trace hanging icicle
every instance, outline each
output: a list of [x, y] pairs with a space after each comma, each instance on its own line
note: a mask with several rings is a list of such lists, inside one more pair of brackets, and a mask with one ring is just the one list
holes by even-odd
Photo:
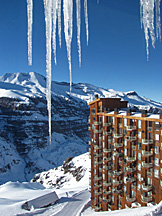
[[53, 0], [52, 3], [52, 4], [53, 20], [52, 18], [53, 22], [52, 33], [52, 39], [53, 51], [55, 64], [57, 64], [56, 57], [56, 28], [57, 14], [58, 4], [58, 0]]
[[32, 32], [33, 16], [33, 0], [27, 0], [27, 8], [28, 24], [28, 63], [31, 67], [32, 63]]
[[88, 13], [87, 4], [87, 0], [84, 0], [84, 11], [85, 17], [86, 31], [87, 40], [87, 44], [88, 46], [89, 36], [88, 23]]
[[46, 85], [46, 91], [47, 107], [48, 113], [49, 131], [49, 142], [51, 146], [51, 49], [52, 41], [51, 43], [52, 37], [52, 0], [44, 0], [45, 19], [46, 27], [46, 78], [47, 76]]
[[61, 47], [61, 0], [58, 0], [58, 29], [59, 41], [60, 49]]
[[70, 92], [71, 94], [72, 86], [72, 81], [71, 64], [71, 46], [73, 30], [73, 0], [64, 0], [63, 4], [64, 20], [64, 28], [65, 38], [67, 50], [67, 56], [69, 65], [70, 79]]
[[160, 39], [161, 41], [161, 24], [160, 9], [160, 4], [161, 0], [156, 0], [156, 35], [157, 39]]
[[76, 9], [77, 23], [77, 38], [78, 48], [79, 62], [79, 66], [81, 66], [81, 49], [80, 34], [80, 30], [81, 22], [80, 9], [81, 11], [80, 4], [80, 0], [76, 0]]
[[[144, 28], [144, 30], [146, 43], [147, 61], [149, 57], [149, 32], [150, 34], [152, 42], [152, 45], [155, 49], [155, 45], [156, 37], [157, 35], [157, 38], [161, 38], [161, 30], [160, 13], [160, 1], [162, 0], [140, 0], [140, 8], [141, 22], [141, 26], [145, 27]], [[155, 37], [154, 20], [154, 8], [156, 5], [156, 35]]]

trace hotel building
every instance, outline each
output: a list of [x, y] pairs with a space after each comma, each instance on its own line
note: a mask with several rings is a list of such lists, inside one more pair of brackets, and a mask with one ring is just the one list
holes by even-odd
[[90, 181], [91, 205], [96, 211], [102, 211], [122, 209], [128, 207], [147, 206], [147, 204], [152, 202], [159, 203], [162, 199], [162, 112], [159, 114], [149, 114], [144, 110], [140, 113], [134, 112], [127, 108], [127, 102], [123, 101], [119, 98], [96, 98], [95, 100], [89, 103], [90, 107], [89, 129], [91, 138], [89, 142], [90, 147], [89, 150], [91, 161]]

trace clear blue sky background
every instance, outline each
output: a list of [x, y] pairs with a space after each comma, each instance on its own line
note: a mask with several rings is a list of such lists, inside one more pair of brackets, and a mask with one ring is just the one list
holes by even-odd
[[[125, 91], [134, 90], [141, 95], [162, 102], [162, 42], [157, 41], [155, 50], [152, 48], [150, 40], [150, 51], [149, 62], [147, 62], [145, 47], [144, 33], [141, 29], [139, 11], [139, 0], [100, 0], [100, 4], [97, 4], [97, 0], [88, 0], [89, 28], [89, 32], [90, 38], [88, 48], [86, 44], [85, 26], [84, 22], [83, 5], [82, 3], [82, 19], [81, 34], [82, 56], [82, 65], [79, 69], [78, 59], [78, 55], [76, 39], [76, 22], [74, 13], [74, 21], [72, 49], [72, 65], [73, 83], [85, 82], [106, 88], [112, 88], [116, 90]], [[34, 71], [46, 76], [45, 67], [45, 29], [43, 5], [43, 0], [34, 0], [34, 13], [33, 36], [33, 66], [29, 67], [27, 60], [27, 27], [26, 0], [7, 0], [1, 1], [0, 14], [0, 76], [6, 73], [19, 72], [27, 72]], [[69, 77], [68, 64], [66, 56], [66, 50], [62, 24], [62, 48], [60, 49], [57, 42], [57, 67], [52, 61], [52, 79], [58, 81], [65, 81], [69, 82]], [[75, 3], [74, 8], [75, 11]]]

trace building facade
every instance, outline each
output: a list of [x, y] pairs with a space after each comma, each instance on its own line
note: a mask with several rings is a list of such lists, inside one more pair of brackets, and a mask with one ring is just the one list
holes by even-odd
[[159, 203], [162, 199], [162, 113], [158, 114], [148, 114], [144, 109], [141, 113], [133, 112], [127, 108], [127, 102], [116, 98], [96, 98], [95, 100], [89, 103], [90, 107], [89, 129], [91, 138], [89, 142], [90, 147], [89, 149], [91, 161], [90, 181], [91, 205], [96, 211], [102, 211], [122, 209], [128, 207], [146, 206], [148, 203], [152, 202]]

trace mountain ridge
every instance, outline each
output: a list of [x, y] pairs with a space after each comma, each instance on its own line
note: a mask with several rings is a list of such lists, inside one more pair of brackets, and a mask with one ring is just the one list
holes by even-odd
[[[116, 91], [111, 89], [107, 90], [106, 89], [89, 84], [81, 83], [73, 85], [72, 93], [69, 92], [70, 88], [67, 82], [52, 82], [52, 104], [51, 108], [52, 112], [52, 147], [49, 146], [48, 135], [48, 122], [46, 96], [46, 78], [39, 74], [34, 72], [29, 73], [17, 73], [7, 74], [0, 77], [0, 184], [10, 180], [10, 179], [22, 181], [30, 180], [35, 174], [62, 165], [63, 161], [69, 156], [73, 157], [87, 152], [89, 139], [88, 124], [89, 108], [87, 103], [94, 100], [95, 94], [97, 94], [101, 97], [118, 97], [129, 101], [129, 107], [137, 110], [142, 109], [146, 109], [154, 113], [158, 113], [160, 108], [162, 110], [162, 104], [139, 96], [135, 91], [125, 92]], [[17, 177], [17, 175], [20, 170], [21, 175]]]

